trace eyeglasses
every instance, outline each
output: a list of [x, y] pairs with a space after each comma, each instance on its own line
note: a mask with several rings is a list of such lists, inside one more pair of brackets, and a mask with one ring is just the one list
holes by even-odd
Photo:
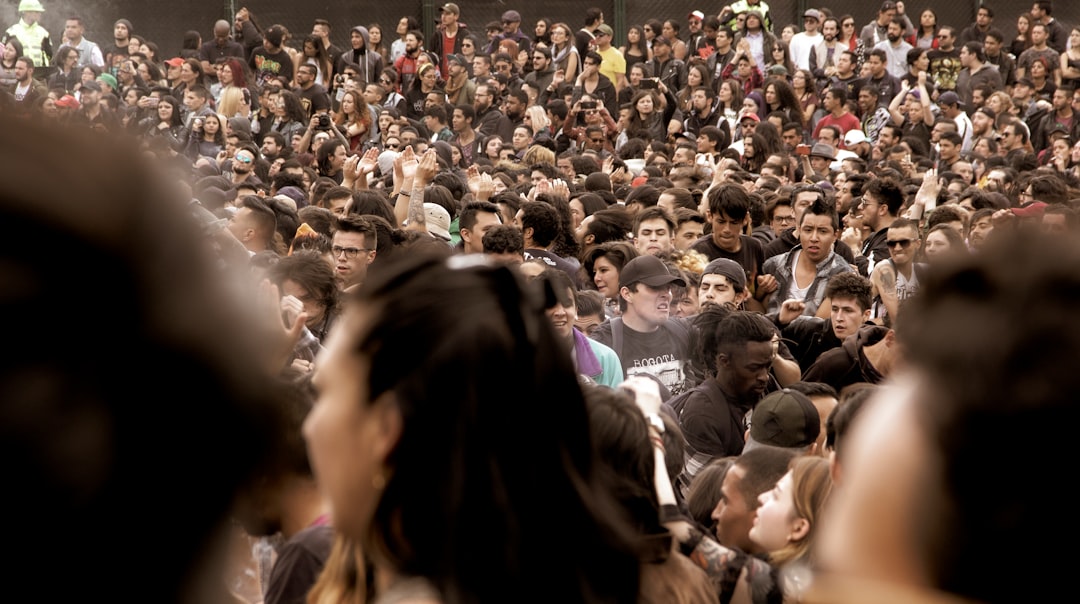
[[846, 23], [842, 24], [842, 27], [853, 27], [856, 25], [852, 22], [848, 22], [850, 23]]
[[908, 248], [912, 244], [913, 240], [911, 239], [904, 239], [900, 240], [887, 240], [887, 247], [892, 248], [898, 246], [904, 249]]
[[1033, 198], [1033, 194], [1029, 191], [1020, 191], [1019, 196], [1021, 198]]
[[238, 155], [234, 157], [236, 160], [241, 162], [242, 163], [249, 164], [253, 162], [253, 158], [246, 156], [242, 156]]
[[392, 84], [392, 81], [388, 79], [381, 79], [378, 81], [382, 84], [388, 85]]
[[347, 248], [339, 246], [332, 246], [331, 251], [334, 257], [336, 258], [344, 254], [345, 258], [349, 260], [356, 259], [361, 252], [368, 252], [375, 251], [371, 248], [359, 248], [351, 247]]
[[384, 146], [387, 148], [385, 149], [396, 150], [400, 148], [400, 144], [388, 144]]
[[791, 223], [795, 222], [795, 216], [791, 215], [789, 216], [774, 216], [773, 220], [780, 223], [786, 223], [791, 222]]

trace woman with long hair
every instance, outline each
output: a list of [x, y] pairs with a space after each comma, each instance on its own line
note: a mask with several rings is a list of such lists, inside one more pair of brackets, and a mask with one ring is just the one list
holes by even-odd
[[[304, 424], [314, 475], [326, 494], [336, 530], [359, 546], [374, 569], [360, 574], [378, 577], [374, 590], [379, 601], [504, 602], [509, 594], [523, 602], [637, 602], [640, 565], [631, 530], [623, 521], [613, 496], [605, 489], [593, 449], [584, 397], [569, 350], [556, 338], [539, 297], [510, 266], [491, 264], [478, 257], [451, 256], [445, 248], [398, 255], [390, 264], [370, 272], [357, 296], [350, 299], [332, 333], [313, 380], [320, 397]], [[534, 410], [558, 400], [558, 413], [539, 414]], [[517, 404], [505, 405], [509, 390], [518, 394]], [[552, 550], [560, 552], [558, 565], [549, 564]], [[445, 380], [463, 385], [447, 393]], [[439, 343], [417, 349], [417, 339]], [[500, 427], [519, 426], [500, 437]]]
[[346, 144], [340, 138], [332, 137], [320, 144], [316, 153], [316, 168], [319, 176], [330, 178], [340, 185], [344, 178], [343, 167], [348, 154]]
[[376, 23], [373, 23], [368, 26], [369, 42], [369, 51], [373, 51], [377, 53], [381, 56], [383, 65], [390, 65], [389, 47], [384, 40], [382, 26]]
[[24, 51], [23, 46], [17, 37], [13, 35], [6, 35], [3, 42], [2, 57], [0, 60], [0, 89], [6, 90], [10, 92], [14, 91], [16, 84], [15, 68], [17, 59], [24, 55]]
[[186, 155], [194, 161], [201, 157], [216, 159], [218, 153], [225, 148], [225, 125], [227, 120], [222, 114], [211, 113], [200, 119], [196, 119], [187, 143]]
[[581, 69], [581, 58], [575, 43], [573, 31], [567, 23], [559, 22], [551, 25], [551, 48], [552, 64], [556, 70], [564, 70], [564, 82], [574, 82]]
[[539, 44], [543, 44], [545, 46], [550, 46], [551, 42], [550, 32], [553, 23], [551, 19], [546, 17], [541, 17], [537, 22], [534, 29], [534, 35], [532, 38], [533, 45], [534, 47]]
[[817, 94], [815, 84], [815, 79], [812, 73], [807, 70], [799, 69], [792, 75], [791, 86], [792, 90], [801, 108], [801, 112], [804, 126], [812, 126], [813, 115], [822, 104]]
[[648, 140], [664, 142], [667, 140], [668, 124], [671, 120], [677, 108], [675, 99], [666, 88], [663, 100], [655, 90], [643, 89], [635, 93], [631, 100], [630, 116], [626, 128], [627, 135], [631, 138], [639, 137], [643, 133], [648, 133]]
[[929, 229], [924, 237], [924, 242], [921, 248], [922, 260], [930, 264], [943, 260], [970, 254], [962, 234], [949, 224], [937, 224]]
[[309, 34], [303, 38], [302, 56], [301, 62], [315, 66], [317, 71], [315, 83], [329, 90], [332, 86], [333, 66], [325, 46], [320, 37]]
[[1009, 48], [1011, 53], [1018, 58], [1024, 51], [1031, 47], [1032, 43], [1030, 35], [1030, 30], [1032, 25], [1035, 21], [1029, 12], [1022, 12], [1018, 15], [1016, 28], [1017, 32], [1011, 43]]
[[56, 67], [56, 71], [48, 80], [48, 89], [61, 88], [70, 94], [74, 93], [81, 79], [78, 67], [79, 53], [75, 47], [65, 45], [58, 49], [52, 60], [52, 65]]
[[838, 19], [840, 30], [838, 34], [837, 41], [840, 46], [849, 50], [855, 51], [859, 44], [859, 35], [856, 26], [856, 20], [851, 14], [843, 14]]
[[438, 77], [435, 65], [431, 63], [423, 63], [418, 69], [416, 77], [414, 78], [405, 94], [406, 106], [406, 117], [413, 120], [422, 120], [427, 94], [436, 89]]
[[151, 87], [156, 86], [167, 86], [167, 82], [160, 66], [155, 63], [147, 61], [140, 61], [137, 66], [137, 71], [147, 85]]
[[806, 125], [802, 106], [791, 85], [782, 77], [772, 77], [766, 81], [764, 88], [765, 112], [766, 115], [775, 111], [780, 111], [787, 115], [787, 121], [798, 123], [801, 127]]
[[339, 108], [333, 115], [333, 123], [345, 135], [349, 142], [349, 152], [353, 154], [361, 152], [366, 142], [371, 139], [374, 131], [372, 113], [360, 92], [353, 90], [346, 90], [341, 100]]
[[181, 141], [181, 136], [183, 129], [183, 121], [181, 115], [182, 106], [179, 100], [171, 96], [163, 96], [159, 100], [155, 110], [155, 114], [143, 120], [140, 124], [142, 136], [147, 139], [159, 137], [164, 137], [175, 151], [181, 151], [184, 145]]
[[779, 66], [784, 68], [789, 77], [796, 70], [791, 59], [788, 43], [780, 38], [776, 38], [772, 44], [768, 47], [766, 54], [766, 65], [762, 70], [764, 74], [769, 74], [769, 68], [775, 66]]
[[768, 156], [765, 150], [766, 144], [764, 137], [759, 134], [755, 133], [751, 135], [744, 136], [743, 143], [743, 152], [740, 163], [741, 167], [748, 172], [758, 174], [766, 161]]
[[690, 112], [692, 108], [691, 103], [691, 98], [692, 92], [696, 87], [701, 86], [712, 89], [713, 87], [712, 75], [705, 61], [697, 57], [692, 57], [687, 64], [687, 82], [686, 86], [675, 94], [678, 108], [685, 114]]
[[919, 26], [913, 34], [907, 36], [906, 41], [914, 47], [919, 48], [934, 49], [938, 48], [939, 43], [937, 35], [938, 33], [938, 22], [936, 14], [934, 10], [930, 8], [924, 8], [920, 15], [920, 22]]
[[738, 125], [739, 114], [742, 108], [744, 93], [741, 85], [737, 80], [729, 79], [721, 81], [718, 88], [717, 97], [718, 101], [717, 112], [720, 115], [728, 122], [729, 132], [735, 132]]
[[626, 44], [618, 48], [625, 59], [626, 63], [627, 73], [634, 63], [649, 61], [651, 55], [649, 43], [646, 40], [643, 26], [634, 24], [630, 26], [627, 31], [626, 38]]
[[1080, 26], [1074, 26], [1069, 33], [1069, 45], [1065, 51], [1060, 56], [1061, 86], [1074, 91], [1080, 83]]
[[224, 60], [218, 73], [219, 82], [222, 87], [216, 105], [219, 112], [229, 118], [237, 116], [250, 117], [252, 97], [246, 78], [246, 70], [244, 66], [237, 58], [229, 57]]
[[203, 67], [199, 60], [194, 58], [189, 58], [184, 60], [180, 67], [180, 75], [178, 79], [178, 83], [173, 89], [172, 94], [177, 98], [182, 98], [187, 89], [196, 85], [206, 85], [206, 79]]
[[293, 135], [306, 133], [308, 125], [308, 119], [298, 96], [293, 91], [282, 89], [277, 94], [271, 106], [274, 117], [271, 123], [271, 129], [281, 133], [287, 142], [291, 142]]

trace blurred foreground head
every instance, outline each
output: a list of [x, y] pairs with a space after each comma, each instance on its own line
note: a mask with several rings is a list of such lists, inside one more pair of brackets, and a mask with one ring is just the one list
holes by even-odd
[[56, 132], [0, 116], [0, 131], [9, 143], [0, 147], [0, 220], [7, 233], [0, 241], [0, 308], [5, 324], [6, 355], [0, 370], [0, 456], [6, 492], [0, 510], [10, 522], [8, 544], [19, 552], [7, 570], [26, 584], [47, 586], [50, 600], [103, 598], [147, 584], [156, 600], [172, 602], [214, 602], [220, 589], [221, 563], [213, 555], [236, 488], [262, 461], [273, 418], [266, 409], [269, 384], [247, 324], [208, 262], [204, 237], [185, 198], [173, 187], [166, 187], [155, 167], [130, 144], [82, 131]]
[[[866, 583], [890, 591], [894, 601], [927, 601], [944, 596], [986, 602], [1049, 601], [1063, 588], [1059, 581], [1072, 574], [1075, 558], [1047, 553], [1075, 542], [1080, 533], [1068, 519], [1047, 516], [1061, 501], [1073, 473], [1065, 460], [1080, 421], [1078, 358], [1080, 354], [1080, 246], [1075, 242], [1001, 234], [976, 255], [933, 270], [896, 328], [909, 367], [871, 400], [856, 422], [845, 457], [845, 480], [830, 511], [822, 538], [821, 561], [831, 580], [818, 581], [818, 587], [848, 586], [810, 601], [887, 601], [883, 594], [873, 595]], [[1022, 572], [987, 573], [1001, 564], [1001, 555], [1038, 556], [1041, 579]]]

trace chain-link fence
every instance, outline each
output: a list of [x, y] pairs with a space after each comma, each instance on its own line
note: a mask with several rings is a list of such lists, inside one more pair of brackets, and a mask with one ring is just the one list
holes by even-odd
[[[298, 45], [303, 35], [310, 33], [314, 18], [325, 18], [333, 24], [332, 41], [340, 47], [347, 47], [349, 29], [355, 25], [381, 24], [388, 41], [395, 37], [394, 28], [402, 16], [410, 15], [420, 20], [427, 16], [424, 30], [431, 32], [441, 0], [397, 0], [390, 2], [315, 2], [304, 0], [189, 0], [183, 3], [160, 0], [41, 0], [46, 9], [41, 21], [56, 41], [60, 39], [65, 18], [70, 15], [80, 15], [85, 23], [86, 37], [104, 47], [112, 44], [112, 24], [122, 16], [133, 23], [135, 32], [158, 44], [163, 56], [173, 56], [179, 51], [185, 31], [196, 30], [209, 39], [215, 20], [223, 18], [231, 21], [236, 9], [247, 6], [263, 28], [275, 23], [283, 24], [293, 35], [293, 44]], [[522, 30], [531, 37], [538, 19], [545, 17], [568, 24], [575, 31], [582, 26], [585, 9], [595, 6], [603, 10], [606, 21], [615, 28], [615, 44], [623, 44], [628, 25], [641, 24], [651, 18], [676, 20], [686, 33], [687, 16], [691, 11], [700, 10], [707, 14], [715, 13], [725, 3], [694, 0], [552, 0], [534, 4], [509, 0], [458, 0], [462, 19], [474, 34], [483, 35], [486, 23], [499, 20], [504, 11], [512, 8], [522, 15]], [[828, 3], [810, 0], [777, 0], [768, 2], [776, 31], [789, 22], [801, 25], [800, 11], [821, 4], [835, 15], [852, 14], [860, 28], [874, 18], [880, 5], [878, 0], [834, 0]], [[906, 11], [916, 25], [923, 8], [930, 7], [937, 12], [938, 24], [949, 24], [962, 29], [973, 22], [979, 0], [963, 0], [944, 4], [908, 2]], [[1031, 2], [997, 2], [994, 25], [1010, 39], [1015, 35], [1016, 15], [1030, 9]], [[1080, 2], [1057, 2], [1054, 16], [1068, 26], [1080, 23]], [[17, 21], [17, 0], [0, 0], [0, 30]]]

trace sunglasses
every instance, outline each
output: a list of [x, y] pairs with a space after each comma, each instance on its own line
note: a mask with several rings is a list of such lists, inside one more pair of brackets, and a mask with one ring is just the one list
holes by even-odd
[[912, 244], [913, 240], [911, 239], [904, 239], [900, 240], [887, 240], [887, 247], [892, 248], [898, 246], [904, 249], [908, 248]]
[[242, 163], [249, 164], [253, 162], [253, 158], [245, 156], [235, 156], [236, 160]]

